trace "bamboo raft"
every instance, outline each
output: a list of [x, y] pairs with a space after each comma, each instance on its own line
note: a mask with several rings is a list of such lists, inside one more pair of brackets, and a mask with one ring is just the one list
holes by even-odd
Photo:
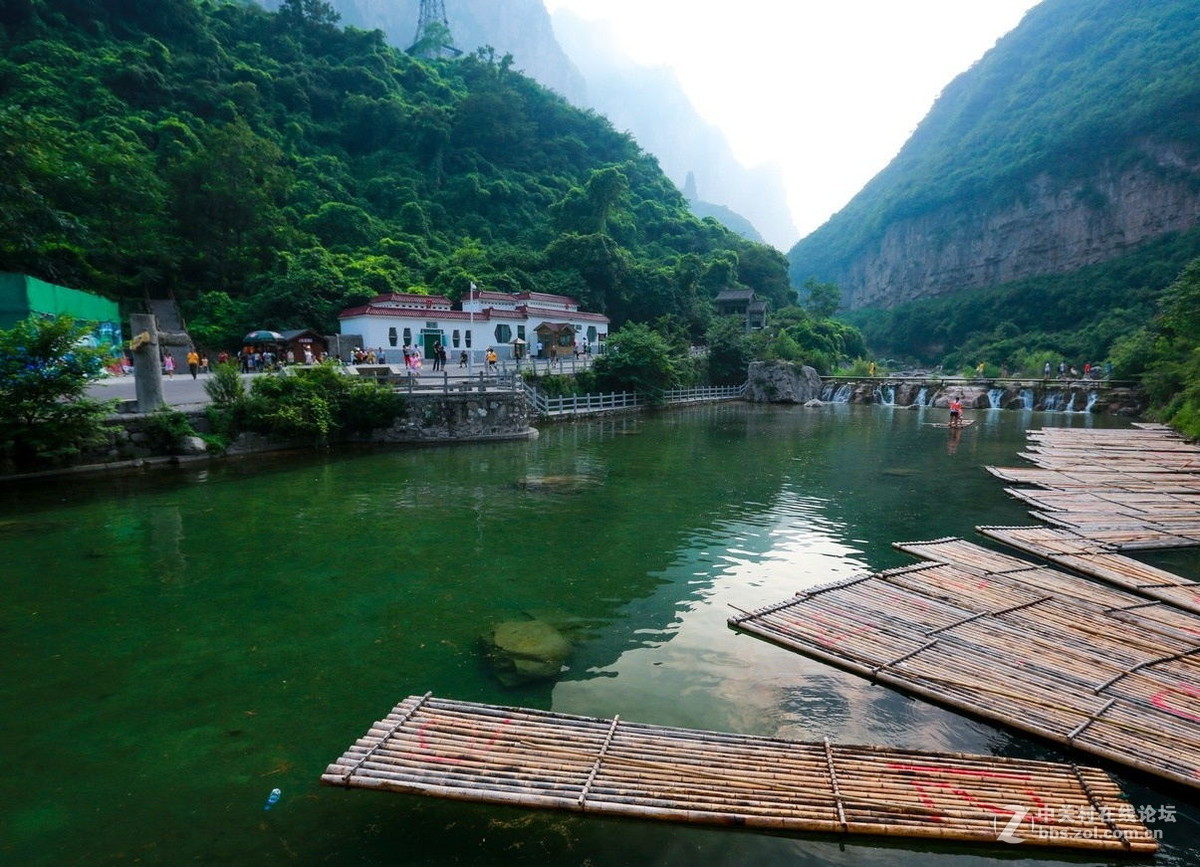
[[1191, 787], [1200, 787], [1200, 672], [1200, 616], [956, 538], [895, 545], [930, 562], [860, 577], [816, 588], [783, 602], [729, 619], [730, 626], [899, 689]]
[[325, 785], [395, 791], [468, 801], [573, 811], [591, 814], [785, 831], [896, 836], [987, 844], [1014, 843], [1148, 854], [1157, 850], [1157, 842], [1109, 776], [1096, 768], [953, 753], [929, 753], [795, 741], [667, 727], [525, 709], [436, 699], [428, 695], [407, 697], [325, 770], [321, 780]]
[[1036, 468], [986, 468], [994, 475], [1011, 483], [1038, 486], [1047, 490], [1005, 489], [1034, 508], [1030, 513], [1041, 522], [1102, 543], [1112, 550], [1151, 549], [1200, 545], [1200, 450], [1164, 428], [1147, 426], [1132, 430], [1071, 430], [1050, 428], [1026, 433], [1034, 445], [1020, 456], [1036, 464]]
[[1114, 552], [1111, 547], [1067, 530], [1041, 527], [980, 526], [975, 529], [985, 536], [1072, 570], [1093, 577], [1122, 588], [1200, 614], [1200, 585], [1168, 571], [1156, 568]]

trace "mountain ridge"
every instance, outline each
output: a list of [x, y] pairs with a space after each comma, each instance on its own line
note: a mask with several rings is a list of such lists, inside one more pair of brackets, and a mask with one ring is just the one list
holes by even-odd
[[885, 306], [981, 288], [1031, 276], [1065, 273], [1118, 256], [1164, 233], [1185, 230], [1200, 223], [1200, 138], [1195, 131], [1200, 114], [1200, 6], [1193, 0], [1159, 0], [1131, 5], [1114, 0], [1045, 0], [978, 62], [949, 84], [895, 159], [835, 216], [788, 251], [791, 278], [796, 285], [811, 277], [840, 284], [847, 308]]

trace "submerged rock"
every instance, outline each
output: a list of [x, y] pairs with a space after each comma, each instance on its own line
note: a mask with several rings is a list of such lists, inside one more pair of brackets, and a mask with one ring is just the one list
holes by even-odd
[[599, 482], [590, 476], [580, 475], [561, 475], [557, 476], [529, 476], [519, 480], [516, 484], [518, 488], [535, 492], [552, 493], [578, 493], [599, 486]]
[[483, 639], [485, 653], [497, 677], [505, 686], [558, 677], [572, 650], [571, 644], [556, 628], [541, 620], [507, 621], [496, 625]]

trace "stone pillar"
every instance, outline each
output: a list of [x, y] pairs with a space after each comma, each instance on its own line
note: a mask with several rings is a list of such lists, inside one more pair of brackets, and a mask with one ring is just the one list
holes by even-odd
[[130, 344], [134, 359], [135, 391], [137, 399], [137, 411], [143, 413], [152, 412], [165, 405], [163, 390], [160, 346], [192, 346], [191, 341], [186, 332], [159, 332], [154, 314], [130, 314], [131, 339]]
[[164, 405], [161, 363], [156, 318], [151, 314], [130, 314], [130, 326], [133, 337], [130, 344], [134, 359], [135, 388], [138, 412], [152, 412]]

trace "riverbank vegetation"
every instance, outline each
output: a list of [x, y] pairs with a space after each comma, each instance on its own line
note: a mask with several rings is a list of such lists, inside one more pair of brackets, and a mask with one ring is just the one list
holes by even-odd
[[1122, 375], [1139, 377], [1152, 403], [1156, 416], [1192, 438], [1200, 438], [1200, 257], [1190, 263], [1164, 293], [1157, 307], [1155, 315], [1117, 340], [1113, 350], [1114, 364]]
[[255, 377], [248, 392], [244, 389], [238, 368], [232, 364], [218, 365], [205, 388], [212, 402], [208, 414], [216, 437], [210, 444], [222, 448], [241, 432], [250, 431], [281, 439], [323, 446], [342, 436], [368, 433], [372, 430], [389, 427], [405, 410], [405, 400], [393, 389], [377, 382], [345, 375], [335, 363], [327, 362], [308, 369], [292, 368], [286, 374]]

